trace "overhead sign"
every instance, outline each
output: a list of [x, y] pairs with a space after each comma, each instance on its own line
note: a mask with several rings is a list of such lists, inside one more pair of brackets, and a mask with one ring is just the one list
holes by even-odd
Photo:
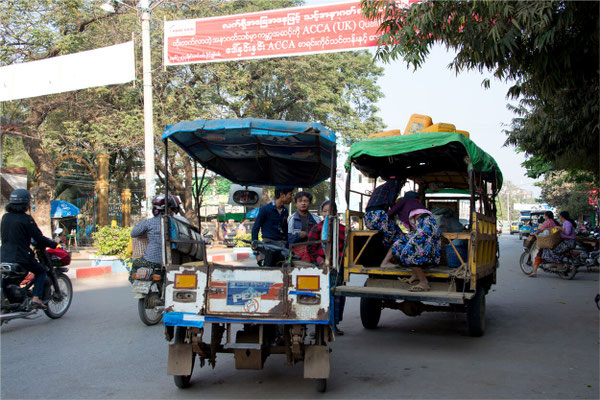
[[101, 86], [129, 82], [135, 79], [135, 62], [133, 41], [122, 44], [61, 56], [35, 61], [8, 65], [0, 68], [0, 101], [14, 100]]
[[[354, 50], [377, 46], [377, 30], [380, 25], [378, 21], [369, 21], [362, 14], [359, 1], [305, 7], [298, 7], [216, 17], [173, 21], [166, 21], [164, 28], [164, 65], [175, 65], [290, 56]], [[398, 5], [406, 7], [418, 0], [400, 0]]]

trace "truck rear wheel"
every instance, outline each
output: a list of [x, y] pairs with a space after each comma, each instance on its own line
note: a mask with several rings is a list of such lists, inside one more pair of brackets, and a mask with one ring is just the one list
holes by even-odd
[[362, 297], [360, 301], [360, 316], [363, 327], [367, 329], [376, 329], [380, 319], [382, 307], [381, 304], [381, 300], [376, 299], [374, 298]]
[[[191, 374], [189, 375], [174, 375], [174, 382], [177, 387], [181, 389], [189, 388], [191, 379]], [[187, 328], [185, 327], [177, 326], [175, 330], [174, 339], [174, 344], [180, 344], [187, 343], [186, 338]], [[195, 355], [196, 354], [192, 353], [192, 373], [193, 371], [194, 363], [195, 359]]]
[[475, 337], [479, 337], [483, 335], [485, 330], [485, 291], [483, 287], [479, 286], [474, 297], [467, 302], [467, 327], [469, 336]]

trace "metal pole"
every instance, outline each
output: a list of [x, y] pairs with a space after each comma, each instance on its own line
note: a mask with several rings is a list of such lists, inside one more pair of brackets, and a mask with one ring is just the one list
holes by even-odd
[[142, 52], [143, 74], [144, 122], [145, 164], [145, 180], [146, 208], [147, 216], [150, 217], [152, 212], [151, 208], [152, 200], [155, 194], [155, 175], [153, 121], [152, 77], [151, 68], [150, 33], [150, 20], [151, 16], [149, 6], [149, 0], [140, 0], [142, 27]]

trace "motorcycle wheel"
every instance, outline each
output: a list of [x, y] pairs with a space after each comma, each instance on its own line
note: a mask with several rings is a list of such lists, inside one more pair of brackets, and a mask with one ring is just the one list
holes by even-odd
[[[189, 388], [195, 362], [195, 353], [192, 353], [192, 373], [189, 375], [174, 375], [174, 382], [177, 387], [181, 389]], [[174, 337], [174, 344], [180, 344], [187, 343], [186, 339], [186, 335], [187, 329], [186, 327], [177, 326], [175, 330]]]
[[45, 294], [44, 299], [48, 299], [47, 308], [44, 312], [49, 318], [56, 319], [62, 317], [68, 310], [71, 304], [73, 297], [73, 291], [72, 284], [68, 276], [61, 273], [56, 276], [60, 292], [62, 299], [58, 300], [59, 293], [56, 293], [54, 286], [49, 279], [46, 281]]
[[530, 251], [528, 249], [524, 251], [520, 257], [520, 267], [523, 272], [527, 275], [531, 274], [533, 271], [533, 263], [531, 259]]
[[155, 292], [150, 292], [146, 297], [139, 299], [138, 304], [138, 310], [139, 316], [142, 322], [147, 325], [150, 326], [158, 324], [162, 319], [162, 313], [155, 312], [153, 308], [147, 308], [149, 304], [155, 304], [155, 298], [159, 296], [159, 294]]
[[561, 279], [570, 280], [574, 278], [578, 271], [577, 267], [573, 266], [570, 266], [569, 268], [564, 271], [558, 272], [557, 273]]

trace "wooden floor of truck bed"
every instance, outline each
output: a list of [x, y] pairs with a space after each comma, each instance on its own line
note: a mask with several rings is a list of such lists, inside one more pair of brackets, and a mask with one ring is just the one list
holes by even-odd
[[464, 304], [465, 300], [473, 298], [474, 292], [457, 292], [455, 285], [450, 282], [429, 282], [431, 290], [424, 292], [413, 292], [409, 291], [410, 285], [402, 280], [390, 279], [382, 279], [370, 278], [367, 282], [368, 286], [339, 286], [334, 289], [334, 294], [351, 297], [368, 297], [393, 300], [406, 300], [443, 303], [460, 304]]

